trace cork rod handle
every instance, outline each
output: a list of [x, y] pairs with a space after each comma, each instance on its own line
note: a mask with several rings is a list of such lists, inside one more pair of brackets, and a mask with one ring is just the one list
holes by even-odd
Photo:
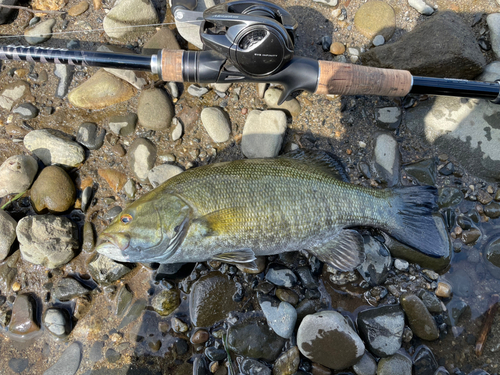
[[383, 69], [336, 62], [324, 61], [319, 61], [319, 70], [318, 85], [315, 93], [320, 94], [355, 95], [401, 96], [405, 96], [410, 92], [412, 85], [412, 76], [410, 72], [402, 70]]
[[161, 53], [161, 70], [162, 80], [172, 82], [183, 82], [183, 68], [182, 64], [184, 51], [182, 50], [169, 50], [163, 49]]

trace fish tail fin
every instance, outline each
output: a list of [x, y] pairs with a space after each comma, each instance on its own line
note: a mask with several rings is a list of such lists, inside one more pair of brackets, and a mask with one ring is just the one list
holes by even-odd
[[448, 254], [449, 246], [449, 237], [444, 227], [442, 218], [438, 216], [432, 215], [438, 210], [437, 201], [437, 189], [432, 186], [414, 186], [408, 187], [393, 189], [392, 213], [393, 217], [388, 227], [383, 230], [400, 242], [405, 244], [431, 257], [441, 257]]

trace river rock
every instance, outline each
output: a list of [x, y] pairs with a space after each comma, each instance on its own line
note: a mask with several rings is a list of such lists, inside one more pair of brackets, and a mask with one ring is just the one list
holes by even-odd
[[25, 40], [30, 44], [33, 45], [39, 44], [44, 42], [51, 38], [52, 34], [52, 30], [56, 23], [56, 19], [48, 19], [48, 20], [35, 24], [34, 26], [26, 30], [24, 33]]
[[409, 325], [415, 335], [424, 340], [431, 341], [439, 339], [439, 330], [434, 319], [420, 298], [412, 294], [408, 294], [401, 297], [401, 305], [408, 319]]
[[390, 187], [396, 185], [399, 181], [399, 173], [401, 162], [401, 156], [398, 144], [395, 138], [388, 134], [379, 134], [375, 140], [374, 155], [374, 167], [381, 180], [385, 182]]
[[85, 150], [77, 143], [68, 139], [66, 134], [52, 129], [42, 129], [40, 130], [34, 130], [28, 133], [24, 139], [24, 144], [26, 148], [32, 152], [46, 165], [58, 164], [64, 167], [75, 167], [80, 165], [85, 159]]
[[81, 124], [78, 130], [76, 138], [77, 142], [78, 142], [86, 147], [90, 150], [96, 150], [102, 147], [106, 133], [105, 128], [98, 128], [95, 123], [86, 122]]
[[[0, 8], [0, 25], [8, 22], [11, 16], [14, 13], [14, 9], [5, 8], [1, 7], [3, 8]], [[18, 1], [16, 0], [0, 0], [0, 4], [5, 5], [17, 5]]]
[[44, 314], [43, 321], [46, 328], [53, 334], [58, 337], [63, 337], [68, 334], [70, 330], [69, 323], [69, 318], [68, 313], [64, 310], [59, 309], [55, 308], [48, 308]]
[[119, 115], [110, 117], [108, 125], [112, 132], [118, 135], [124, 136], [128, 136], [134, 133], [136, 126], [138, 118], [135, 113], [129, 113], [126, 115]]
[[227, 335], [227, 343], [230, 350], [240, 355], [256, 359], [262, 359], [270, 362], [275, 360], [279, 355], [284, 344], [285, 340], [278, 336], [274, 332], [267, 324], [256, 319], [250, 319], [243, 322], [239, 322], [229, 328]]
[[286, 339], [290, 338], [293, 332], [297, 318], [297, 313], [294, 307], [290, 304], [286, 302], [280, 302], [280, 301], [265, 295], [259, 295], [258, 301], [263, 312], [267, 320], [268, 324], [274, 331], [277, 335]]
[[139, 101], [137, 111], [137, 113], [139, 124], [148, 129], [159, 131], [167, 129], [171, 124], [174, 113], [174, 108], [171, 100], [164, 91], [154, 88], [152, 89], [142, 91], [139, 97]]
[[364, 354], [365, 348], [363, 342], [356, 332], [352, 329], [345, 317], [335, 311], [322, 311], [305, 317], [300, 324], [297, 334], [297, 342], [300, 352], [305, 356], [311, 360], [334, 370], [340, 370], [348, 368], [358, 362]]
[[145, 43], [142, 50], [142, 54], [147, 55], [151, 55], [156, 53], [163, 49], [174, 50], [179, 50], [181, 49], [177, 41], [173, 32], [167, 27], [163, 27], [150, 39]]
[[241, 144], [241, 149], [244, 155], [248, 158], [255, 158], [276, 157], [281, 149], [283, 140], [286, 130], [287, 120], [284, 112], [276, 110], [270, 110], [264, 111], [254, 110], [249, 113], [243, 129]]
[[431, 6], [427, 5], [424, 0], [408, 0], [408, 4], [413, 8], [419, 12], [420, 14], [429, 16], [433, 14], [434, 10]]
[[69, 262], [74, 256], [79, 247], [73, 223], [68, 219], [64, 217], [57, 217], [53, 215], [40, 215], [38, 216], [28, 216], [21, 219], [18, 224], [16, 230], [22, 256], [24, 260], [34, 264], [39, 264], [50, 269], [59, 267]]
[[431, 350], [425, 345], [421, 345], [416, 348], [414, 353], [412, 357], [413, 363], [413, 373], [416, 375], [424, 375], [430, 373], [437, 375], [436, 370], [437, 372], [439, 366], [435, 357]]
[[89, 6], [88, 2], [86, 1], [82, 1], [73, 6], [68, 10], [68, 15], [74, 17], [78, 16], [82, 14], [88, 10]]
[[358, 271], [365, 280], [373, 285], [383, 285], [386, 279], [392, 263], [392, 258], [387, 248], [377, 240], [370, 236], [363, 236], [364, 241], [365, 261], [358, 267]]
[[36, 301], [29, 295], [21, 294], [16, 297], [12, 310], [12, 315], [9, 326], [9, 331], [16, 335], [25, 336], [37, 331], [39, 331], [40, 328], [36, 321]]
[[54, 74], [59, 80], [55, 95], [60, 98], [65, 97], [68, 92], [71, 82], [73, 75], [74, 70], [73, 66], [64, 64], [55, 64], [54, 70]]
[[64, 212], [71, 208], [74, 205], [76, 197], [76, 189], [73, 182], [68, 174], [61, 168], [57, 166], [49, 166], [44, 168], [34, 183], [31, 189], [30, 194], [31, 201], [36, 212], [41, 213], [45, 212], [47, 210], [54, 213], [59, 213]]
[[225, 276], [218, 272], [212, 272], [207, 275], [202, 277], [192, 285], [192, 289], [189, 298], [189, 308], [191, 320], [194, 325], [198, 327], [209, 327], [218, 321], [224, 319], [229, 312], [238, 310], [239, 304], [232, 300], [232, 296], [236, 293], [236, 288], [233, 282]]
[[412, 362], [410, 358], [405, 354], [401, 353], [397, 353], [390, 357], [383, 358], [379, 361], [377, 369], [377, 375], [394, 375], [396, 374], [401, 375], [412, 375]]
[[120, 192], [127, 182], [127, 176], [123, 173], [114, 169], [109, 168], [105, 169], [98, 169], [98, 175], [105, 179], [105, 180], [113, 191], [116, 193]]
[[136, 94], [136, 90], [133, 86], [112, 74], [105, 71], [104, 69], [101, 69], [89, 79], [82, 84], [71, 91], [68, 95], [69, 102], [76, 107], [86, 109], [101, 109], [130, 99]]
[[147, 182], [148, 175], [149, 171], [153, 168], [157, 153], [155, 145], [150, 141], [144, 138], [137, 138], [131, 145], [127, 154], [128, 163], [135, 176], [142, 182]]
[[272, 373], [271, 369], [264, 364], [256, 360], [248, 358], [246, 358], [241, 362], [240, 369], [242, 374], [245, 375], [271, 375]]
[[30, 103], [24, 103], [14, 108], [12, 112], [15, 114], [18, 114], [20, 118], [27, 120], [35, 118], [38, 115], [39, 111], [37, 107]]
[[488, 15], [486, 19], [490, 33], [491, 41], [492, 48], [497, 58], [500, 57], [500, 13], [493, 13]]
[[0, 94], [0, 107], [8, 111], [10, 111], [14, 105], [18, 103], [25, 96], [30, 93], [30, 87], [28, 83], [24, 81], [18, 81], [5, 85]]
[[10, 358], [8, 364], [9, 368], [15, 373], [17, 374], [21, 373], [28, 368], [29, 364], [29, 360], [26, 358]]
[[87, 295], [91, 292], [84, 287], [76, 280], [69, 277], [67, 277], [60, 280], [56, 283], [52, 289], [52, 296], [60, 301], [69, 301], [77, 297], [82, 297]]
[[208, 134], [213, 141], [217, 143], [226, 142], [229, 138], [231, 133], [230, 124], [229, 120], [227, 115], [222, 108], [218, 107], [207, 107], [202, 110], [200, 117], [202, 123]]
[[131, 266], [116, 262], [103, 255], [99, 254], [89, 263], [88, 268], [90, 273], [92, 277], [98, 284], [106, 286], [112, 284], [127, 274], [132, 270]]
[[151, 305], [158, 314], [162, 316], [167, 316], [174, 312], [180, 304], [180, 294], [178, 290], [174, 289], [170, 290], [164, 290], [155, 295], [152, 300]]
[[0, 198], [10, 194], [20, 193], [28, 189], [31, 185], [38, 170], [38, 165], [35, 159], [28, 155], [15, 155], [4, 161], [0, 167]]
[[403, 332], [405, 325], [405, 320], [403, 310], [397, 305], [389, 305], [361, 311], [358, 315], [358, 328], [362, 337], [367, 345], [370, 352], [379, 357], [385, 357], [393, 355], [401, 348]]
[[277, 286], [280, 286], [290, 288], [296, 285], [298, 280], [296, 274], [291, 270], [286, 268], [270, 267], [268, 271], [265, 276], [266, 280]]
[[75, 375], [80, 365], [81, 359], [81, 347], [78, 342], [74, 342], [64, 351], [58, 361], [43, 373], [43, 375]]
[[289, 113], [292, 117], [296, 117], [300, 114], [301, 110], [301, 106], [298, 100], [293, 98], [288, 98], [281, 104], [277, 104], [282, 94], [282, 90], [275, 88], [269, 88], [264, 95], [264, 99], [269, 108], [274, 109], [279, 109]]
[[171, 137], [172, 141], [176, 141], [182, 137], [183, 132], [183, 128], [182, 124], [178, 119], [174, 117], [172, 120], [173, 130], [172, 128]]
[[148, 173], [148, 179], [152, 186], [156, 187], [160, 185], [164, 182], [173, 177], [183, 172], [181, 168], [177, 166], [169, 164], [164, 164], [155, 167], [151, 169]]
[[365, 351], [365, 353], [361, 359], [355, 364], [353, 365], [353, 369], [356, 374], [359, 375], [375, 375], [377, 370], [377, 363], [371, 354], [367, 351]]
[[154, 6], [150, 0], [121, 0], [115, 3], [115, 5], [104, 18], [103, 25], [104, 30], [109, 37], [119, 39], [131, 38], [139, 36], [145, 32], [151, 30], [153, 26], [146, 26], [138, 27], [136, 26], [144, 25], [157, 24], [159, 21], [158, 15]]
[[395, 130], [400, 126], [402, 116], [402, 112], [400, 108], [395, 106], [393, 107], [389, 107], [377, 108], [375, 112], [375, 118], [378, 126], [383, 129], [390, 130]]
[[[15, 251], [11, 256], [7, 257], [4, 262], [0, 264], [0, 290], [10, 290], [15, 279], [17, 275], [17, 264], [20, 258], [20, 251]], [[0, 321], [0, 325], [2, 324]]]
[[377, 35], [382, 35], [386, 41], [391, 38], [395, 30], [396, 22], [394, 9], [389, 5], [382, 1], [370, 1], [361, 5], [361, 6], [356, 13], [354, 19], [354, 24], [361, 34], [371, 40]]
[[[424, 76], [472, 79], [481, 73], [486, 61], [469, 26], [467, 26], [457, 14], [449, 11], [443, 11], [417, 26], [410, 32], [404, 35], [397, 42], [374, 48], [362, 54], [361, 58], [364, 65], [385, 68], [409, 70], [413, 75]], [[446, 40], [446, 43], [437, 42]]]
[[16, 238], [16, 229], [17, 223], [8, 213], [3, 210], [0, 210], [0, 262], [4, 260], [8, 256], [10, 249]]
[[300, 353], [297, 346], [293, 346], [293, 347], [281, 355], [275, 362], [273, 366], [273, 375], [294, 375], [298, 371], [300, 362]]

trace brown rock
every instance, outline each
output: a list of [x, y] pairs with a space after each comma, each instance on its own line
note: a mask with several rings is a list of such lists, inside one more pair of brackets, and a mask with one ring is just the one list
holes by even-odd
[[66, 172], [61, 168], [57, 166], [49, 166], [44, 168], [32, 186], [30, 195], [33, 206], [37, 213], [42, 213], [48, 210], [49, 212], [58, 213], [66, 211], [74, 205], [76, 197], [76, 190], [72, 180]]
[[12, 313], [12, 317], [9, 326], [9, 331], [16, 335], [24, 336], [37, 331], [41, 328], [39, 326], [35, 321], [35, 316], [36, 308], [34, 300], [28, 295], [22, 294], [18, 295], [14, 303]]
[[89, 4], [85, 1], [83, 1], [75, 5], [68, 10], [68, 15], [75, 17], [84, 13], [84, 12], [88, 10], [89, 6]]
[[409, 325], [415, 335], [424, 340], [433, 341], [439, 339], [439, 331], [436, 322], [420, 298], [415, 295], [408, 294], [401, 297], [401, 305], [408, 319]]
[[33, 9], [42, 10], [59, 10], [63, 8], [66, 5], [67, 1], [65, 0], [34, 0], [31, 4], [33, 8]]
[[326, 367], [321, 365], [317, 363], [312, 363], [312, 369], [311, 371], [313, 375], [331, 375], [331, 370]]
[[273, 368], [273, 375], [291, 375], [295, 374], [298, 370], [300, 362], [300, 355], [298, 347], [295, 346], [290, 349], [281, 355], [275, 362]]
[[196, 344], [202, 344], [209, 340], [209, 333], [205, 330], [201, 329], [197, 331], [196, 331], [191, 338], [191, 343]]
[[330, 52], [335, 55], [340, 55], [344, 53], [346, 49], [344, 45], [345, 44], [343, 44], [339, 42], [333, 42], [330, 48]]
[[356, 28], [365, 36], [370, 39], [372, 39], [377, 35], [383, 35], [386, 41], [392, 36], [395, 30], [396, 22], [394, 9], [384, 1], [369, 1], [361, 6], [355, 15], [354, 22]]
[[105, 179], [108, 184], [115, 193], [119, 193], [127, 181], [127, 176], [119, 171], [110, 168], [108, 169], [98, 169], [98, 175]]
[[436, 288], [435, 293], [438, 297], [445, 298], [450, 298], [452, 294], [452, 289], [451, 285], [445, 282], [439, 282], [438, 285], [437, 290]]

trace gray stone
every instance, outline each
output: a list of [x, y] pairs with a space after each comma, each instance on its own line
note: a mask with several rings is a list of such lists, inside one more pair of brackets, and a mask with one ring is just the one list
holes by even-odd
[[406, 355], [402, 353], [397, 353], [392, 356], [387, 358], [383, 358], [379, 361], [377, 371], [377, 375], [412, 375], [412, 362], [410, 358]]
[[286, 302], [280, 302], [280, 301], [265, 295], [260, 295], [258, 301], [269, 325], [277, 335], [286, 339], [290, 338], [293, 332], [297, 318], [297, 313], [294, 307], [290, 304]]
[[29, 360], [26, 358], [10, 358], [8, 364], [10, 369], [16, 374], [21, 373], [29, 366]]
[[143, 299], [139, 299], [134, 302], [125, 316], [120, 323], [117, 329], [119, 330], [125, 327], [132, 322], [136, 320], [141, 316], [145, 309], [147, 305], [147, 301]]
[[283, 110], [290, 114], [292, 117], [296, 117], [300, 114], [301, 110], [301, 106], [298, 100], [293, 98], [288, 98], [281, 104], [277, 104], [282, 94], [282, 90], [275, 88], [269, 88], [264, 95], [264, 99], [269, 108], [274, 109], [278, 109]]
[[306, 316], [302, 321], [297, 332], [297, 344], [301, 353], [306, 357], [312, 361], [335, 370], [343, 370], [357, 363], [365, 353], [365, 347], [363, 342], [356, 332], [352, 329], [346, 318], [336, 311], [327, 310]]
[[401, 122], [402, 113], [400, 107], [386, 107], [382, 108], [377, 108], [375, 112], [375, 116], [378, 126], [384, 129], [390, 130], [394, 130], [398, 128]]
[[156, 188], [158, 186], [169, 179], [183, 172], [183, 171], [180, 167], [170, 164], [162, 164], [164, 165], [159, 165], [151, 169], [148, 173], [148, 179], [151, 185]]
[[286, 268], [280, 269], [271, 267], [266, 274], [265, 279], [275, 285], [290, 288], [297, 284], [297, 277], [292, 270]]
[[435, 293], [427, 290], [421, 290], [419, 291], [418, 296], [422, 301], [429, 311], [429, 312], [438, 314], [443, 312], [444, 310], [444, 306], [441, 301], [436, 295]]
[[123, 209], [119, 206], [114, 206], [116, 207], [113, 207], [106, 212], [103, 218], [107, 221], [111, 221], [122, 212]]
[[30, 103], [25, 103], [20, 105], [13, 109], [13, 113], [18, 114], [22, 119], [26, 119], [26, 120], [35, 118], [38, 115], [39, 111], [37, 107]]
[[65, 64], [55, 64], [54, 72], [55, 76], [59, 78], [59, 80], [55, 95], [60, 98], [62, 98], [66, 96], [68, 92], [71, 82], [73, 75], [73, 70], [74, 72], [73, 66]]
[[26, 30], [24, 33], [25, 40], [30, 44], [33, 45], [39, 44], [51, 38], [52, 34], [52, 29], [56, 23], [56, 19], [48, 19], [48, 20], [35, 24], [35, 26]]
[[434, 11], [434, 9], [423, 1], [424, 0], [408, 0], [408, 4], [420, 13], [420, 14], [425, 15], [432, 15]]
[[383, 35], [376, 35], [372, 42], [374, 46], [380, 46], [384, 44], [385, 44], [385, 39]]
[[370, 236], [365, 236], [364, 241], [365, 261], [358, 267], [358, 271], [364, 279], [372, 285], [383, 285], [386, 279], [392, 263], [392, 258], [387, 248], [377, 240]]
[[0, 262], [4, 260], [8, 256], [10, 249], [16, 238], [16, 229], [17, 223], [8, 213], [3, 210], [0, 210]]
[[136, 186], [133, 180], [129, 179], [125, 184], [123, 188], [123, 190], [129, 199], [133, 199], [135, 198], [136, 190]]
[[183, 128], [182, 124], [178, 119], [174, 117], [172, 121], [173, 129], [171, 135], [172, 141], [176, 141], [182, 137], [183, 132]]
[[271, 369], [262, 363], [256, 360], [248, 358], [246, 358], [241, 362], [240, 369], [243, 375], [271, 375], [272, 373]]
[[[14, 9], [4, 8], [0, 8], [0, 24], [4, 24], [8, 22], [10, 17], [14, 11]], [[18, 1], [16, 0], [0, 0], [0, 4], [5, 5], [17, 5]]]
[[80, 343], [74, 342], [64, 351], [58, 361], [52, 366], [43, 373], [43, 375], [73, 375], [77, 372], [80, 365], [81, 359], [81, 348]]
[[136, 37], [153, 28], [152, 26], [146, 26], [138, 27], [136, 26], [144, 25], [157, 24], [159, 20], [156, 10], [153, 4], [150, 0], [119, 0], [116, 4], [109, 12], [104, 19], [103, 24], [104, 30], [109, 37], [120, 39]]
[[102, 359], [102, 350], [104, 346], [104, 342], [100, 341], [96, 341], [92, 346], [89, 353], [89, 360], [93, 363], [95, 363]]
[[39, 130], [34, 130], [28, 133], [24, 138], [24, 144], [26, 148], [32, 152], [46, 165], [58, 164], [64, 167], [75, 167], [81, 164], [85, 158], [85, 151], [79, 144], [66, 138], [66, 134], [50, 129], [43, 129]]
[[16, 230], [22, 256], [24, 260], [34, 264], [39, 264], [51, 269], [59, 267], [69, 262], [74, 256], [79, 247], [73, 223], [68, 219], [64, 217], [59, 217], [52, 215], [39, 215], [37, 216], [28, 216], [21, 219], [18, 224]]
[[241, 145], [241, 149], [244, 155], [248, 158], [256, 158], [275, 157], [278, 155], [281, 148], [287, 125], [287, 120], [284, 112], [276, 110], [272, 110], [262, 111], [254, 110], [249, 113], [243, 129]]
[[38, 165], [35, 159], [28, 155], [16, 155], [8, 158], [0, 167], [0, 198], [10, 194], [23, 192], [28, 189], [31, 185], [38, 170]]
[[22, 99], [26, 95], [30, 92], [30, 86], [26, 82], [22, 81], [18, 81], [7, 85], [5, 85], [0, 95], [0, 107], [4, 108], [5, 110], [10, 111], [14, 105]]
[[395, 268], [400, 271], [405, 271], [408, 269], [409, 265], [409, 263], [405, 260], [399, 259], [395, 259], [394, 264]]
[[377, 67], [409, 70], [413, 75], [424, 76], [472, 79], [481, 73], [486, 61], [469, 26], [467, 26], [457, 14], [444, 10], [428, 20], [417, 26], [410, 32], [406, 34], [397, 42], [374, 48], [362, 54], [361, 57], [363, 64]]
[[53, 334], [60, 337], [66, 335], [68, 332], [68, 321], [63, 310], [58, 309], [54, 308], [50, 308], [45, 311], [44, 317], [44, 324], [47, 329]]
[[359, 375], [375, 375], [377, 370], [377, 363], [371, 354], [367, 351], [365, 351], [365, 353], [361, 359], [355, 364], [353, 365], [353, 369], [356, 374]]
[[491, 42], [492, 48], [497, 58], [500, 58], [500, 13], [494, 13], [488, 15], [486, 19], [490, 33]]
[[401, 161], [401, 157], [396, 139], [388, 134], [379, 134], [375, 140], [374, 155], [374, 167], [380, 179], [388, 185], [389, 187], [397, 184], [399, 180], [399, 172]]
[[157, 152], [156, 147], [152, 142], [144, 138], [136, 138], [130, 147], [127, 156], [130, 168], [133, 172], [136, 177], [142, 182], [147, 182], [149, 170], [153, 168], [156, 157]]
[[403, 332], [405, 325], [405, 318], [402, 309], [397, 305], [389, 305], [361, 311], [358, 315], [358, 328], [370, 352], [379, 357], [385, 357], [393, 355], [401, 348]]
[[174, 109], [172, 101], [163, 90], [154, 88], [152, 89], [142, 91], [139, 97], [139, 101], [137, 111], [137, 113], [139, 124], [148, 129], [155, 130], [164, 130], [170, 126], [174, 113]]
[[96, 124], [87, 122], [80, 125], [76, 137], [77, 142], [78, 142], [86, 147], [90, 150], [96, 150], [102, 147], [106, 133], [105, 128], [98, 128]]
[[403, 308], [408, 319], [409, 325], [415, 335], [424, 340], [432, 341], [439, 339], [439, 331], [436, 322], [420, 298], [412, 294], [408, 294], [401, 297], [400, 301]]
[[127, 274], [132, 270], [129, 266], [119, 263], [115, 262], [103, 255], [99, 254], [89, 263], [88, 268], [90, 273], [92, 277], [98, 284], [103, 285], [108, 285], [112, 284]]
[[87, 295], [91, 292], [84, 287], [76, 280], [72, 278], [67, 277], [60, 280], [53, 286], [52, 293], [53, 297], [61, 301], [69, 301], [76, 297], [82, 297]]
[[168, 90], [170, 94], [173, 98], [178, 98], [179, 96], [179, 89], [176, 82], [168, 82], [167, 84]]
[[207, 93], [208, 93], [209, 89], [205, 87], [201, 87], [195, 84], [193, 84], [189, 86], [187, 91], [188, 91], [189, 94], [196, 97], [201, 97]]
[[134, 133], [136, 126], [138, 118], [135, 113], [128, 113], [130, 114], [124, 115], [113, 116], [109, 118], [109, 123], [108, 123], [110, 130], [114, 133], [118, 135], [124, 136], [128, 136]]
[[429, 185], [434, 186], [436, 183], [436, 175], [437, 173], [436, 162], [434, 158], [424, 159], [417, 162], [405, 165], [404, 169], [408, 176], [409, 175], [412, 180], [417, 182], [422, 185]]
[[213, 141], [217, 143], [225, 142], [229, 140], [231, 132], [229, 119], [227, 115], [222, 108], [216, 107], [208, 107], [203, 109], [200, 116], [202, 123], [208, 134]]

